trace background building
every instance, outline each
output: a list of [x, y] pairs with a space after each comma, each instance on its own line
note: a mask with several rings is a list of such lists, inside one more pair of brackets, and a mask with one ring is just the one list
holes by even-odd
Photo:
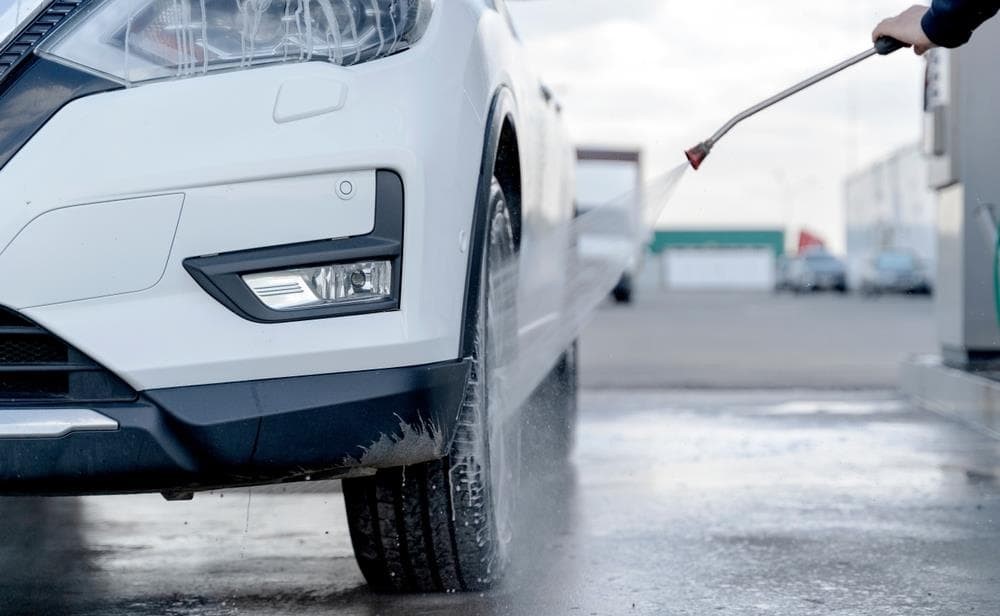
[[777, 259], [785, 252], [785, 234], [783, 230], [737, 229], [714, 229], [710, 230], [657, 230], [651, 245], [651, 252], [643, 281], [667, 289], [744, 290], [769, 290], [774, 289]]
[[850, 176], [845, 183], [846, 231], [847, 264], [850, 282], [855, 285], [866, 260], [885, 250], [909, 250], [926, 263], [928, 271], [934, 272], [937, 258], [936, 241], [936, 195], [929, 185], [927, 161], [919, 145], [914, 144], [898, 150], [885, 160]]

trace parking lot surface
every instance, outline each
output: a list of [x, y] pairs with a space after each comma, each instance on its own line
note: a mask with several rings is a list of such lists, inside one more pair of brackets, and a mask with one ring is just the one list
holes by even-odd
[[[584, 382], [622, 385], [584, 392], [577, 449], [570, 468], [544, 463], [525, 481], [509, 579], [501, 588], [487, 594], [387, 597], [370, 594], [353, 559], [338, 484], [315, 484], [198, 495], [193, 502], [167, 503], [157, 496], [37, 500], [0, 499], [0, 614], [165, 615], [459, 615], [726, 614], [959, 615], [1000, 613], [1000, 443], [963, 425], [914, 408], [890, 390], [872, 388], [893, 377], [896, 360], [931, 327], [929, 302], [903, 299], [874, 302], [838, 297], [776, 298], [694, 294], [646, 297], [635, 309], [604, 308], [584, 337]], [[802, 333], [825, 328], [846, 328], [851, 341], [797, 355]], [[753, 325], [767, 345], [728, 335], [735, 317]], [[626, 367], [651, 359], [660, 362], [642, 375], [641, 387], [628, 387]], [[718, 383], [714, 390], [656, 389], [686, 383]], [[661, 342], [664, 336], [675, 341], [654, 353], [629, 341]], [[601, 345], [617, 354], [616, 362], [602, 363]], [[670, 373], [686, 366], [685, 352], [693, 359], [685, 378]], [[771, 373], [793, 375], [781, 390]], [[811, 383], [833, 383], [821, 389], [803, 388]], [[714, 332], [706, 347], [699, 332]], [[711, 348], [721, 338], [730, 345]]]
[[601, 388], [734, 388], [889, 389], [896, 388], [899, 362], [912, 353], [931, 353], [938, 350], [932, 300], [926, 297], [887, 296], [874, 299], [829, 293], [800, 295], [764, 293], [672, 292], [640, 291], [635, 305], [628, 307], [605, 306], [588, 329], [581, 348], [584, 366], [583, 377], [585, 386]]
[[862, 614], [1000, 614], [1000, 483], [1000, 446], [963, 426], [908, 407], [890, 394], [706, 392], [658, 393], [593, 392], [586, 395], [574, 469], [535, 477], [522, 503], [522, 519], [510, 581], [493, 594], [382, 598], [368, 593], [352, 558], [340, 494], [319, 483], [307, 492], [241, 491], [200, 496], [190, 503], [167, 503], [154, 496], [1, 502], [0, 593], [4, 613], [121, 615], [340, 614]]

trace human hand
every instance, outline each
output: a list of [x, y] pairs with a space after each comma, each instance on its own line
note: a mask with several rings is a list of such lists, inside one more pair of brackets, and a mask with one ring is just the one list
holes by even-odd
[[928, 10], [928, 6], [914, 5], [897, 16], [883, 20], [875, 29], [872, 36], [873, 42], [884, 36], [892, 37], [912, 47], [917, 55], [922, 55], [936, 46], [927, 36], [923, 29], [921, 22]]

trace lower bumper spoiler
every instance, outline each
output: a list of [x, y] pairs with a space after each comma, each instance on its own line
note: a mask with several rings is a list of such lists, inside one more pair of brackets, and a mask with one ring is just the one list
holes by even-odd
[[[377, 469], [415, 464], [444, 457], [450, 449], [472, 363], [468, 360], [417, 367], [146, 391], [133, 403], [55, 407], [0, 408], [0, 495], [73, 495], [152, 492], [179, 493], [227, 487], [335, 477]], [[46, 411], [48, 422], [39, 420]]]

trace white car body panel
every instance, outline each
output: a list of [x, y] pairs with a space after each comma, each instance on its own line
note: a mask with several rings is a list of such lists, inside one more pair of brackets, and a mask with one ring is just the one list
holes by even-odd
[[[155, 286], [163, 276], [181, 214], [184, 197], [181, 193], [68, 207], [48, 211], [38, 216], [22, 229], [0, 253], [0, 280], [5, 281], [4, 297], [8, 306], [18, 308], [141, 291]], [[38, 279], [38, 272], [44, 272], [44, 279]]]
[[[509, 88], [515, 100], [523, 189], [519, 317], [523, 336], [539, 327], [557, 327], [566, 265], [565, 224], [571, 217], [573, 151], [563, 133], [553, 105], [544, 100], [521, 47], [502, 16], [478, 0], [439, 0], [426, 35], [410, 51], [349, 68], [318, 62], [273, 66], [149, 84], [77, 99], [58, 112], [0, 172], [0, 247], [0, 272], [23, 272], [21, 276], [6, 277], [0, 303], [14, 307], [141, 390], [422, 365], [459, 358], [468, 256], [488, 113], [498, 89]], [[406, 191], [401, 310], [394, 312], [278, 324], [260, 324], [243, 319], [209, 296], [181, 266], [185, 258], [284, 244], [365, 234], [374, 224], [373, 171], [387, 168], [400, 174]], [[151, 258], [120, 259], [115, 277], [131, 284], [110, 285], [104, 261], [88, 261], [91, 272], [54, 292], [46, 284], [74, 254], [30, 260], [13, 239], [54, 212], [87, 204], [157, 199], [182, 195], [183, 203], [171, 245], [165, 252], [159, 237], [149, 246], [165, 266], [150, 286]], [[342, 178], [352, 178], [360, 191], [351, 201], [338, 198], [335, 187]], [[78, 232], [99, 234], [100, 216], [74, 221]]]

